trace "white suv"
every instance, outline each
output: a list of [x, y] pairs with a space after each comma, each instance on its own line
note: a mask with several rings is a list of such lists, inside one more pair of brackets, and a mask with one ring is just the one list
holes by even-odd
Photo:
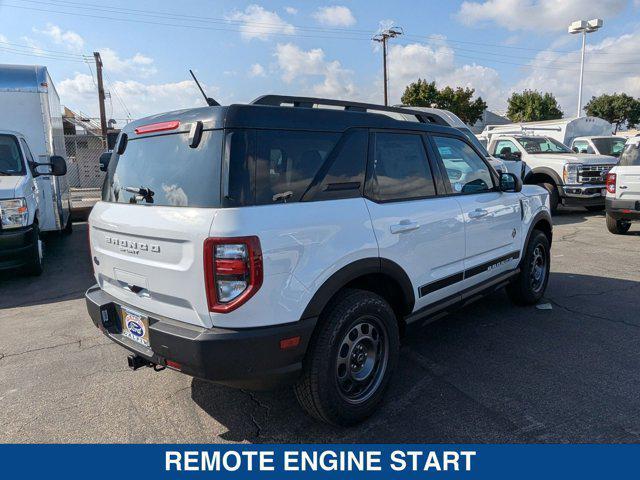
[[609, 231], [615, 234], [625, 234], [630, 228], [631, 222], [640, 220], [640, 136], [628, 139], [622, 152], [618, 165], [611, 169], [606, 179], [606, 224]]
[[545, 291], [549, 273], [552, 230], [547, 191], [535, 186], [526, 186], [512, 173], [498, 175], [462, 132], [430, 123], [416, 110], [417, 122], [400, 121], [374, 111], [407, 113], [407, 109], [312, 98], [264, 96], [247, 105], [218, 106], [172, 112], [136, 121], [123, 130], [108, 165], [102, 200], [94, 208], [89, 218], [91, 253], [97, 284], [85, 293], [91, 320], [110, 338], [130, 351], [129, 366], [168, 367], [196, 377], [245, 388], [267, 388], [285, 382], [294, 383], [297, 397], [307, 411], [322, 421], [345, 425], [360, 421], [376, 410], [398, 360], [400, 336], [408, 325], [419, 324], [506, 285], [511, 298], [522, 305], [536, 303]]

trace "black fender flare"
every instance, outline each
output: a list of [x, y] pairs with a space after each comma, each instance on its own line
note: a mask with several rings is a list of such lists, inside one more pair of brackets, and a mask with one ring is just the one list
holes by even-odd
[[540, 220], [546, 221], [549, 225], [551, 234], [549, 240], [550, 245], [552, 241], [553, 224], [551, 215], [548, 211], [544, 210], [537, 213], [532, 219], [530, 223], [523, 247], [523, 253], [522, 257], [524, 260], [524, 252], [526, 249], [533, 231]]
[[315, 293], [302, 314], [301, 319], [304, 319], [319, 316], [331, 298], [341, 289], [350, 282], [368, 274], [384, 274], [394, 279], [398, 284], [402, 291], [408, 312], [412, 312], [415, 302], [415, 296], [412, 284], [406, 272], [396, 263], [388, 259], [380, 258], [364, 258], [355, 261], [343, 267], [330, 276]]
[[562, 188], [563, 182], [559, 175], [552, 169], [548, 167], [537, 167], [528, 172], [524, 179], [524, 184], [535, 184], [531, 180], [532, 175], [540, 174], [547, 175], [553, 179], [557, 187]]

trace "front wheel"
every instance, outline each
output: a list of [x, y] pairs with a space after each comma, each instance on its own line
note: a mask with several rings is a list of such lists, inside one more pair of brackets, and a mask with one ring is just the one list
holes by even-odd
[[303, 365], [303, 373], [294, 388], [298, 401], [307, 412], [319, 420], [331, 424], [345, 426], [357, 424], [373, 414], [382, 400], [386, 388], [397, 362], [399, 351], [399, 334], [397, 320], [393, 310], [383, 298], [368, 291], [349, 289], [340, 294], [319, 320], [319, 329], [315, 334]]
[[549, 277], [550, 265], [550, 246], [549, 241], [545, 234], [538, 230], [534, 230], [525, 251], [524, 256], [521, 262], [521, 270], [519, 274], [507, 288], [507, 292], [511, 300], [518, 305], [532, 305], [537, 303], [542, 297], [546, 289]]
[[558, 189], [556, 185], [552, 183], [542, 183], [538, 185], [546, 189], [549, 193], [550, 209], [552, 214], [556, 214], [560, 200]]
[[626, 234], [630, 228], [631, 224], [630, 222], [622, 220], [617, 220], [612, 217], [608, 214], [606, 214], [606, 226], [610, 233], [617, 234]]
[[33, 230], [34, 241], [32, 245], [27, 263], [25, 267], [25, 272], [29, 275], [37, 276], [41, 275], [43, 271], [44, 249], [44, 245], [40, 235], [39, 227], [37, 223], [34, 223]]

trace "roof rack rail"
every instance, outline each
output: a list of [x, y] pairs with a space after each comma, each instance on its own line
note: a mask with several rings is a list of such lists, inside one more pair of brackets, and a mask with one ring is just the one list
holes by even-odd
[[418, 121], [422, 123], [434, 123], [432, 119], [424, 112], [402, 107], [394, 107], [365, 103], [342, 100], [320, 98], [314, 97], [306, 97], [279, 95], [264, 95], [257, 98], [251, 102], [252, 105], [281, 106], [284, 104], [291, 104], [295, 107], [304, 108], [313, 108], [314, 105], [322, 105], [343, 107], [346, 111], [369, 112], [390, 112], [411, 115], [415, 116]]

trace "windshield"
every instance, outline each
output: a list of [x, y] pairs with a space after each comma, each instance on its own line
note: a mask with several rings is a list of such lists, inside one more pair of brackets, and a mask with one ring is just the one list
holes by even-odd
[[465, 134], [465, 135], [476, 149], [480, 152], [483, 156], [488, 157], [490, 156], [486, 148], [478, 139], [468, 128], [461, 127], [457, 129]]
[[223, 130], [203, 131], [202, 138], [197, 148], [190, 148], [188, 132], [129, 139], [125, 152], [121, 155], [113, 154], [104, 183], [102, 196], [104, 201], [119, 203], [185, 207], [215, 207], [220, 205], [220, 176]]
[[620, 157], [619, 166], [640, 166], [640, 143], [630, 143], [624, 147], [623, 151]]
[[21, 153], [19, 148], [17, 139], [12, 135], [0, 134], [0, 175], [5, 176], [17, 176], [24, 175], [25, 171]]
[[600, 154], [611, 155], [616, 157], [620, 156], [625, 145], [626, 139], [619, 137], [607, 137], [605, 138], [593, 138], [592, 140], [597, 149]]
[[573, 153], [567, 146], [551, 138], [545, 137], [520, 137], [516, 139], [523, 147], [528, 154], [542, 154]]

